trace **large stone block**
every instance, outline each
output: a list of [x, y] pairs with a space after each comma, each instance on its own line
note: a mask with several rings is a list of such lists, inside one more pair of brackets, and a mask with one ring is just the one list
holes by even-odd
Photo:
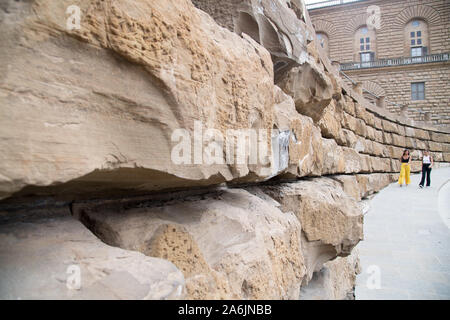
[[314, 273], [312, 278], [307, 285], [302, 286], [300, 294], [300, 300], [355, 300], [354, 289], [356, 281], [356, 276], [361, 272], [359, 262], [358, 252], [355, 248], [350, 256], [344, 257], [339, 257], [324, 264], [324, 267], [320, 270]]
[[304, 115], [310, 116], [316, 123], [320, 119], [325, 109], [331, 101], [333, 93], [333, 89], [330, 79], [323, 69], [313, 61], [310, 61], [294, 68], [287, 73], [278, 84], [283, 90], [286, 93], [293, 97], [297, 111]]
[[385, 148], [387, 148], [389, 155], [390, 158], [396, 159], [400, 159], [400, 158], [403, 154], [404, 149], [398, 147], [392, 146], [388, 146]]
[[358, 123], [357, 122], [357, 118], [354, 117], [349, 114], [345, 113], [342, 119], [342, 127], [356, 133]]
[[430, 133], [431, 135], [431, 140], [436, 141], [434, 142], [446, 143], [450, 143], [450, 134], [448, 133], [440, 133], [431, 131]]
[[450, 144], [446, 143], [442, 143], [442, 148], [443, 152], [450, 153]]
[[367, 138], [367, 127], [365, 123], [362, 119], [356, 119], [356, 128], [355, 133], [360, 136], [365, 138], [366, 136]]
[[443, 151], [443, 147], [441, 143], [439, 143], [432, 141], [428, 141], [429, 150], [432, 151], [442, 152]]
[[405, 137], [397, 134], [392, 134], [392, 144], [394, 144], [396, 146], [404, 148], [406, 145]]
[[292, 98], [277, 87], [275, 87], [275, 127], [283, 132], [290, 132], [289, 145], [289, 164], [287, 169], [287, 173], [292, 176], [318, 175], [322, 175], [323, 163], [322, 156], [323, 152], [322, 145], [322, 139], [320, 129], [315, 126], [312, 119], [306, 116], [301, 115], [295, 110], [295, 106]]
[[392, 133], [387, 132], [383, 132], [383, 143], [389, 145], [390, 145], [394, 142], [393, 141]]
[[191, 299], [297, 299], [301, 283], [306, 273], [306, 269], [301, 242], [301, 226], [294, 213], [282, 212], [277, 208], [278, 204], [267, 197], [259, 197], [241, 189], [232, 189], [204, 195], [192, 196], [166, 202], [137, 199], [133, 199], [100, 203], [78, 203], [73, 205], [73, 213], [101, 239], [107, 244], [140, 252], [148, 256], [164, 258], [176, 265], [183, 273], [186, 279], [187, 297]]
[[366, 126], [367, 132], [367, 138], [373, 141], [377, 140], [375, 138], [375, 131], [376, 131], [373, 127], [369, 126]]
[[[205, 128], [216, 129], [225, 136], [227, 129], [270, 129], [273, 123], [273, 68], [269, 52], [247, 36], [243, 38], [219, 26], [205, 13], [197, 9], [187, 0], [156, 0], [84, 1], [79, 3], [82, 14], [81, 29], [67, 30], [66, 8], [74, 3], [68, 0], [54, 1], [49, 0], [18, 2], [10, 0], [4, 3], [10, 12], [1, 22], [2, 60], [8, 71], [1, 84], [0, 149], [0, 197], [5, 197], [26, 187], [26, 194], [92, 193], [101, 194], [116, 191], [120, 194], [189, 186], [214, 184], [251, 175], [263, 178], [268, 174], [255, 173], [246, 165], [205, 165], [196, 163], [193, 146], [195, 121], [199, 121]], [[173, 148], [180, 140], [173, 140], [172, 135], [177, 128], [190, 138], [186, 161], [179, 165], [171, 159]], [[206, 150], [200, 151], [198, 158], [203, 161]], [[55, 187], [65, 182], [68, 187]]]
[[303, 5], [296, 12], [292, 9], [293, 5], [288, 6], [287, 1], [279, 1], [263, 0], [259, 1], [249, 0], [224, 0], [220, 1], [212, 0], [193, 0], [193, 3], [199, 8], [205, 11], [215, 19], [219, 24], [240, 35], [244, 33], [250, 36], [257, 42], [266, 48], [271, 54], [274, 64], [275, 78], [277, 79], [285, 74], [291, 68], [305, 62], [305, 54], [307, 50], [307, 43], [313, 40], [313, 36], [308, 30], [303, 18]]
[[414, 130], [415, 136], [416, 138], [424, 140], [430, 140], [430, 135], [428, 131], [416, 128]]
[[388, 120], [384, 120], [383, 118], [382, 123], [383, 130], [388, 132], [395, 133], [399, 133], [398, 129], [398, 125], [393, 122], [392, 122]]
[[356, 135], [351, 131], [346, 129], [342, 129], [343, 136], [345, 140], [345, 145], [350, 148], [354, 148], [358, 140]]
[[362, 170], [361, 159], [361, 158], [358, 152], [351, 148], [343, 147], [342, 148], [344, 163], [345, 167], [343, 172], [339, 170], [339, 173], [347, 173], [347, 174], [360, 172]]
[[355, 200], [357, 201], [361, 201], [360, 188], [359, 190], [358, 182], [356, 178], [356, 175], [334, 175], [336, 176], [332, 176], [332, 178], [340, 183], [344, 192], [348, 194], [350, 196]]
[[343, 134], [341, 130], [341, 120], [343, 116], [343, 113], [336, 110], [336, 104], [333, 99], [328, 106], [324, 109], [323, 113], [318, 122], [318, 125], [321, 131], [323, 137], [328, 138], [334, 139], [338, 142], [343, 140]]
[[70, 216], [69, 210], [50, 212], [42, 210], [37, 212], [28, 212], [24, 215], [18, 213], [0, 224], [0, 239], [2, 243], [0, 250], [0, 259], [1, 263], [0, 274], [1, 280], [0, 299], [64, 299], [85, 300], [121, 299], [125, 300], [150, 299], [185, 299], [185, 281], [182, 273], [169, 261], [157, 258], [148, 257], [141, 253], [108, 246], [97, 238], [77, 220]]
[[409, 137], [405, 137], [405, 144], [407, 148], [411, 148], [412, 149], [417, 147], [416, 139], [414, 138]]
[[[360, 174], [356, 175], [356, 177], [360, 191], [361, 198], [365, 198], [372, 194], [381, 190], [385, 187], [392, 182], [392, 175], [384, 173], [374, 173], [372, 174]], [[393, 175], [398, 178], [398, 175]]]
[[444, 154], [440, 152], [432, 152], [431, 154], [432, 156], [434, 161], [440, 162], [445, 161], [444, 158]]
[[353, 116], [356, 116], [355, 106], [355, 102], [354, 102], [353, 98], [347, 95], [345, 95], [344, 111]]
[[[343, 151], [344, 148], [339, 147], [336, 142], [332, 139], [326, 139], [322, 138], [322, 155], [318, 160], [319, 164], [322, 168], [321, 175], [326, 175], [340, 173], [345, 173], [347, 165], [345, 157]], [[355, 155], [356, 151], [352, 150], [351, 156]]]
[[362, 231], [363, 215], [356, 201], [343, 190], [340, 183], [328, 178], [318, 178], [311, 181], [304, 181], [261, 187], [262, 191], [268, 194], [281, 204], [281, 210], [285, 212], [292, 212], [299, 218], [304, 236], [303, 248], [308, 272], [308, 279], [311, 279], [313, 272], [321, 269], [324, 262], [332, 259], [337, 256], [345, 256], [349, 255], [354, 246], [362, 239], [363, 235]]
[[374, 140], [380, 143], [381, 143], [385, 142], [383, 140], [383, 131], [375, 129], [374, 132], [375, 139]]
[[448, 162], [450, 162], [450, 153], [443, 153], [443, 161]]

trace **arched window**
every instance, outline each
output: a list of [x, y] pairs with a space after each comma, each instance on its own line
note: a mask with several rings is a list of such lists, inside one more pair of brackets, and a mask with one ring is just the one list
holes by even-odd
[[329, 39], [327, 35], [323, 32], [319, 32], [317, 33], [316, 34], [317, 38], [318, 42], [317, 40], [318, 45], [322, 47], [325, 51], [328, 56], [329, 56]]
[[354, 61], [367, 62], [374, 61], [376, 52], [376, 36], [375, 29], [370, 30], [367, 26], [362, 26], [355, 32], [354, 41]]
[[428, 26], [426, 22], [422, 20], [418, 19], [413, 19], [406, 25], [405, 30], [405, 54], [412, 57], [420, 57], [429, 54], [428, 46]]

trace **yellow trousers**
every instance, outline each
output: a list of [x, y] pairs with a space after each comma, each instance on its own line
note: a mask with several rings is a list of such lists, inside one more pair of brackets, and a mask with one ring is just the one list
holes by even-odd
[[401, 165], [401, 169], [399, 178], [398, 182], [401, 186], [402, 185], [404, 180], [405, 180], [407, 186], [408, 185], [410, 184], [410, 165], [407, 163], [402, 163]]

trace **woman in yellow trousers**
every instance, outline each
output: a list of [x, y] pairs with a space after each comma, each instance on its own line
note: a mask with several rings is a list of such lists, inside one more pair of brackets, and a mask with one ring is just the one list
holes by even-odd
[[404, 179], [407, 187], [410, 183], [410, 167], [411, 159], [410, 154], [408, 150], [404, 150], [403, 154], [400, 160], [401, 162], [401, 169], [399, 178], [398, 182], [400, 186], [401, 187], [402, 187]]

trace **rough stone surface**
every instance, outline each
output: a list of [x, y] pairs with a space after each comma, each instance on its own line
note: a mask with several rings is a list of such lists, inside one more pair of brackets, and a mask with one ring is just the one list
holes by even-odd
[[[149, 257], [137, 252], [112, 247], [103, 243], [97, 238], [78, 221], [69, 215], [67, 211], [51, 213], [44, 211], [25, 218], [17, 215], [12, 218], [2, 219], [0, 226], [0, 275], [2, 283], [0, 287], [0, 299], [7, 299], [130, 299], [183, 299], [185, 295], [185, 283], [183, 275], [173, 264], [165, 260]], [[73, 279], [78, 273], [80, 277], [80, 288]]]
[[[154, 1], [92, 1], [79, 3], [83, 14], [81, 30], [67, 31], [65, 9], [74, 1], [51, 1], [5, 2], [9, 12], [1, 22], [3, 44], [0, 56], [8, 70], [4, 70], [0, 85], [1, 113], [0, 137], [1, 159], [0, 191], [4, 197], [27, 186], [50, 186], [70, 181], [69, 187], [52, 189], [51, 194], [64, 191], [97, 192], [102, 189], [118, 189], [122, 193], [128, 189], [151, 190], [180, 186], [218, 183], [250, 174], [248, 165], [178, 165], [170, 161], [172, 148], [179, 141], [171, 142], [171, 135], [175, 129], [187, 129], [193, 139], [194, 121], [200, 121], [204, 129], [213, 128], [225, 134], [225, 129], [252, 128], [271, 128], [273, 116], [273, 71], [270, 54], [249, 37], [243, 38], [225, 29], [219, 28], [207, 14], [195, 8], [188, 0]], [[27, 72], [21, 72], [25, 64]]]
[[321, 69], [315, 62], [311, 61], [289, 71], [279, 84], [280, 86], [285, 92], [293, 97], [297, 111], [300, 113], [311, 117], [317, 121], [321, 117], [322, 113], [331, 101], [333, 90], [331, 85], [331, 81], [323, 69]]
[[293, 67], [303, 63], [307, 58], [307, 42], [313, 39], [312, 32], [307, 27], [304, 21], [304, 17], [305, 7], [301, 1], [297, 1], [290, 3], [291, 1], [252, 0], [228, 1], [201, 0], [194, 0], [193, 3], [199, 8], [203, 9], [209, 14], [221, 25], [238, 34], [244, 33], [248, 35], [267, 49], [271, 54], [274, 64], [275, 79], [277, 80]]
[[[112, 297], [117, 298], [175, 298], [206, 299], [266, 299], [351, 298], [357, 264], [353, 248], [362, 238], [364, 201], [398, 178], [401, 154], [405, 148], [411, 149], [413, 173], [420, 171], [422, 151], [431, 150], [437, 168], [450, 161], [450, 135], [430, 126], [418, 127], [410, 120], [392, 114], [367, 102], [357, 86], [349, 88], [318, 42], [302, 0], [192, 0], [123, 0], [74, 1], [81, 9], [80, 29], [67, 30], [67, 8], [73, 1], [28, 0], [22, 1], [5, 0], [0, 3], [0, 151], [0, 208], [7, 219], [0, 224], [0, 250], [2, 279], [9, 279], [7, 289], [1, 291], [5, 297], [64, 298]], [[208, 164], [207, 128], [226, 136], [227, 130], [253, 129], [267, 132], [265, 162], [248, 163], [250, 156], [244, 151], [245, 163], [226, 162], [224, 151], [213, 152], [220, 164]], [[79, 258], [87, 281], [81, 290], [67, 295], [61, 272], [63, 265]], [[70, 210], [101, 240], [122, 250], [104, 245], [70, 216], [57, 216], [36, 221], [30, 208], [40, 205], [45, 212], [58, 205]], [[171, 136], [180, 128], [189, 147], [182, 152], [184, 163], [174, 162], [174, 148], [184, 138]], [[45, 278], [44, 291], [22, 292], [40, 285], [36, 275], [47, 263], [52, 279]], [[31, 280], [25, 284], [19, 281], [21, 264]], [[12, 222], [20, 211], [20, 221]], [[57, 262], [56, 255], [67, 258]]]
[[85, 204], [74, 205], [74, 212], [97, 236], [110, 245], [141, 252], [147, 255], [167, 259], [175, 264], [185, 275], [188, 298], [195, 299], [297, 299], [300, 287], [306, 271], [301, 244], [301, 230], [299, 222], [293, 213], [283, 213], [274, 205], [275, 201], [268, 201], [251, 194], [245, 190], [235, 189], [220, 192], [216, 194], [190, 198], [158, 206], [146, 207], [126, 210], [120, 204], [92, 206]]
[[324, 264], [324, 266], [321, 270], [314, 273], [313, 277], [307, 286], [302, 287], [300, 295], [301, 300], [355, 300], [354, 286], [357, 274], [361, 273], [357, 251], [358, 250], [353, 250], [351, 255], [344, 257], [339, 257]]
[[338, 256], [348, 256], [352, 249], [363, 237], [363, 216], [356, 201], [344, 191], [339, 183], [328, 178], [319, 178], [312, 181], [305, 181], [290, 183], [285, 183], [273, 186], [261, 187], [262, 191], [272, 197], [281, 204], [282, 212], [293, 212], [300, 221], [303, 234], [303, 241], [309, 279], [312, 277], [313, 272], [321, 269], [323, 263]]

